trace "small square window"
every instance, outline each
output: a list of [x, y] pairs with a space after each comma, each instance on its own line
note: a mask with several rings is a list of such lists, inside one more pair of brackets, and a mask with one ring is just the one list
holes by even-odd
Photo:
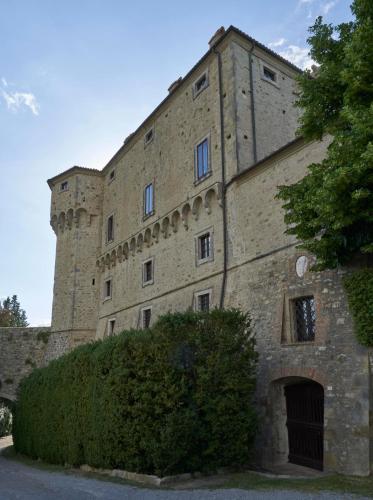
[[151, 183], [145, 187], [144, 192], [144, 216], [147, 217], [153, 214], [154, 210], [154, 197], [153, 184]]
[[207, 176], [210, 172], [209, 159], [209, 142], [208, 138], [206, 138], [196, 146], [195, 153], [195, 170], [196, 180], [198, 181], [202, 179]]
[[145, 329], [150, 328], [152, 310], [151, 307], [146, 307], [148, 308], [143, 308], [141, 311], [141, 320], [142, 328]]
[[145, 146], [149, 144], [153, 140], [154, 136], [154, 128], [152, 128], [145, 134], [144, 138], [144, 142]]
[[200, 264], [209, 261], [213, 260], [212, 235], [212, 233], [209, 231], [204, 233], [197, 237], [196, 242], [197, 260], [197, 264]]
[[208, 74], [206, 70], [193, 84], [193, 96], [194, 98], [198, 96], [204, 89], [208, 87], [209, 83], [208, 78]]
[[263, 66], [263, 77], [267, 80], [271, 81], [275, 83], [277, 82], [277, 76], [276, 72], [272, 71], [272, 70], [265, 66]]
[[67, 191], [68, 189], [68, 181], [65, 181], [61, 183], [60, 186], [60, 191]]
[[114, 241], [114, 216], [112, 215], [108, 217], [107, 222], [107, 242], [111, 242]]
[[109, 336], [114, 334], [115, 328], [115, 319], [109, 319], [108, 322], [108, 334]]
[[313, 296], [312, 296], [298, 298], [293, 300], [293, 309], [294, 325], [295, 341], [302, 342], [313, 341], [315, 337], [316, 316], [315, 301]]
[[107, 279], [104, 283], [104, 300], [112, 297], [112, 279]]
[[154, 270], [153, 259], [151, 259], [143, 263], [143, 285], [153, 284], [154, 280]]

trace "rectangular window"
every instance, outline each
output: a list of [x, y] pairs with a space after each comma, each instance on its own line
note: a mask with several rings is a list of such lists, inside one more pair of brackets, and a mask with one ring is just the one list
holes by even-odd
[[106, 299], [111, 298], [112, 294], [112, 281], [113, 280], [109, 279], [104, 282], [104, 299]]
[[196, 98], [204, 89], [208, 87], [209, 83], [208, 78], [208, 73], [206, 70], [193, 84], [193, 98]]
[[144, 216], [146, 217], [152, 215], [154, 210], [154, 203], [153, 184], [151, 183], [145, 187], [144, 194]]
[[109, 336], [114, 334], [115, 326], [115, 319], [111, 319], [109, 320], [108, 321], [108, 334]]
[[294, 319], [295, 333], [296, 341], [300, 342], [313, 341], [315, 338], [315, 332], [316, 314], [314, 296], [309, 296], [307, 297], [303, 297], [293, 300], [293, 307]]
[[107, 242], [111, 242], [114, 241], [114, 216], [112, 215], [108, 217], [107, 222]]
[[144, 142], [145, 146], [147, 145], [153, 140], [154, 136], [154, 129], [152, 128], [145, 134], [144, 138]]
[[68, 189], [68, 181], [65, 181], [61, 183], [60, 186], [60, 191], [67, 191]]
[[276, 73], [265, 66], [263, 66], [263, 75], [266, 80], [271, 80], [269, 81], [275, 82], [277, 81], [277, 77]]
[[210, 169], [209, 168], [209, 142], [208, 138], [207, 138], [197, 145], [196, 150], [196, 180], [200, 180], [209, 174]]
[[147, 307], [147, 308], [142, 309], [141, 313], [142, 317], [142, 328], [144, 329], [149, 328], [151, 320], [151, 314], [152, 312], [151, 307]]
[[210, 305], [210, 294], [208, 293], [205, 293], [198, 295], [198, 310], [201, 311], [209, 311]]
[[110, 172], [109, 177], [109, 182], [110, 182], [115, 179], [115, 169], [114, 169]]
[[198, 238], [199, 250], [199, 258], [200, 260], [204, 260], [210, 257], [211, 253], [211, 240], [210, 233], [206, 233]]
[[143, 263], [143, 285], [152, 284], [154, 280], [153, 258]]

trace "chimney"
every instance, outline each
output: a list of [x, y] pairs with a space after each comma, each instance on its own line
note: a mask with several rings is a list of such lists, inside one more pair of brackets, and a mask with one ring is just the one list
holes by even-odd
[[224, 34], [225, 33], [225, 29], [224, 26], [221, 26], [215, 33], [211, 38], [209, 41], [209, 47], [212, 48]]
[[170, 85], [168, 89], [169, 94], [171, 94], [180, 84], [182, 80], [182, 77], [180, 77]]

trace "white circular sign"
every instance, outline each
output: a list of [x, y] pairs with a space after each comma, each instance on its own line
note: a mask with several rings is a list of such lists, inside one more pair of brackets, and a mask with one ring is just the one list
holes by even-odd
[[297, 259], [296, 264], [296, 272], [299, 278], [303, 277], [306, 272], [308, 268], [308, 258], [305, 256], [301, 256]]

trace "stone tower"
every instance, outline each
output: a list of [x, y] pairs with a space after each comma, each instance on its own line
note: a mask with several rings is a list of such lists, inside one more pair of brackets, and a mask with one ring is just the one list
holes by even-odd
[[76, 166], [47, 181], [52, 191], [51, 208], [51, 225], [57, 237], [53, 303], [51, 328], [53, 333], [60, 333], [54, 338], [58, 339], [62, 349], [69, 348], [94, 338], [96, 329], [99, 294], [99, 285], [96, 273], [96, 256], [100, 250], [101, 238], [102, 218], [101, 214], [103, 185], [101, 172]]

